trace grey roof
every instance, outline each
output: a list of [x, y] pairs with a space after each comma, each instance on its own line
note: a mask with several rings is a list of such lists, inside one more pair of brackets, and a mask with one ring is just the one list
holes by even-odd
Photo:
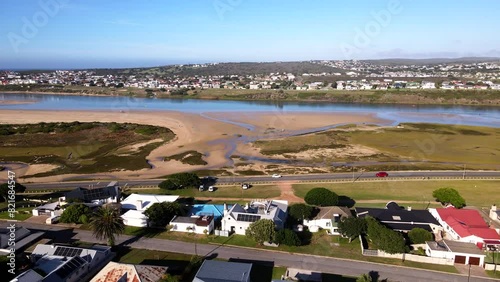
[[456, 241], [446, 240], [439, 241], [427, 241], [426, 243], [431, 250], [440, 251], [459, 253], [478, 255], [485, 256], [485, 253], [481, 250], [474, 244], [472, 243]]
[[443, 240], [444, 242], [447, 246], [450, 251], [457, 253], [463, 253], [479, 255], [485, 255], [485, 253], [481, 250], [474, 244], [473, 243], [461, 242], [457, 241]]
[[210, 260], [205, 260], [193, 280], [193, 282], [250, 282], [250, 275], [252, 264], [245, 263], [229, 262]]
[[106, 199], [111, 197], [115, 197], [119, 196], [118, 186], [105, 186], [107, 187], [91, 188], [87, 188], [79, 187], [75, 189], [65, 193], [66, 200], [73, 199], [78, 199], [86, 202], [90, 202], [94, 200]]
[[341, 218], [347, 217], [351, 217], [352, 216], [351, 211], [346, 207], [333, 206], [329, 207], [321, 207], [319, 208], [319, 212], [313, 219], [313, 220], [324, 219], [332, 219], [334, 214], [339, 214]]
[[[4, 228], [0, 229], [0, 249], [4, 249], [7, 248], [8, 244], [9, 234], [10, 236], [10, 232], [7, 228]], [[17, 242], [31, 234], [31, 232], [27, 229], [23, 227], [16, 227], [15, 232], [15, 242]]]

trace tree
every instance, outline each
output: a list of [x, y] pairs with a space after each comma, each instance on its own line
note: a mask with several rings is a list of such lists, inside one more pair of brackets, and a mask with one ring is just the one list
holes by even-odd
[[176, 189], [182, 189], [190, 187], [193, 187], [198, 188], [202, 183], [199, 177], [194, 173], [176, 173], [178, 174], [169, 175], [167, 179], [171, 180], [178, 188]]
[[305, 204], [299, 203], [301, 204], [294, 204], [290, 206], [289, 211], [289, 216], [295, 220], [295, 221], [299, 221], [305, 219], [309, 219], [311, 216], [313, 211], [313, 207]]
[[[7, 202], [9, 198], [9, 194], [13, 195], [14, 195], [14, 199], [13, 197], [12, 200], [15, 200], [15, 194], [13, 193], [23, 193], [26, 189], [26, 187], [16, 182], [14, 185], [14, 189], [12, 190], [9, 188], [9, 184], [7, 183], [1, 184], [0, 187], [0, 196]], [[13, 192], [8, 193], [10, 192], [8, 191], [13, 191], [15, 192]]]
[[339, 198], [337, 194], [325, 188], [313, 188], [306, 194], [305, 198], [305, 202], [311, 205], [322, 206], [334, 206], [338, 204], [339, 200]]
[[168, 179], [163, 181], [158, 185], [159, 187], [159, 188], [167, 190], [177, 190], [178, 188], [178, 187], [172, 180]]
[[182, 208], [180, 204], [175, 202], [162, 202], [160, 203], [156, 203], [150, 206], [144, 213], [153, 224], [159, 226], [165, 226], [171, 221], [174, 216], [182, 214]]
[[380, 223], [375, 219], [371, 217], [366, 217], [367, 225], [367, 233], [369, 238], [376, 247], [381, 250], [390, 254], [403, 253], [407, 251], [405, 240], [402, 234], [393, 230], [389, 229], [385, 226]]
[[275, 230], [275, 226], [273, 221], [269, 219], [261, 219], [255, 222], [254, 222], [247, 228], [246, 232], [246, 236], [256, 241], [257, 243], [262, 244], [265, 242], [270, 242], [274, 241], [276, 231]]
[[86, 220], [85, 219], [84, 215], [87, 216], [92, 213], [89, 207], [83, 204], [73, 204], [75, 205], [71, 205], [65, 209], [61, 215], [60, 220], [61, 222], [66, 223], [83, 223], [82, 220]]
[[465, 200], [458, 192], [458, 191], [452, 188], [441, 188], [434, 191], [433, 192], [432, 196], [436, 199], [436, 201], [440, 202], [443, 204], [450, 204], [454, 206], [456, 208], [461, 208], [465, 206], [466, 205]]
[[422, 244], [426, 242], [426, 241], [430, 241], [434, 238], [433, 237], [432, 233], [424, 229], [420, 228], [414, 228], [408, 232], [408, 236], [412, 244]]
[[95, 237], [100, 240], [106, 240], [109, 246], [114, 246], [116, 236], [123, 233], [125, 229], [125, 226], [118, 210], [108, 207], [105, 208], [101, 207], [95, 213], [92, 218], [90, 222], [90, 226], [93, 231]]
[[289, 246], [300, 246], [301, 244], [301, 240], [297, 234], [292, 230], [288, 229], [284, 229], [277, 231], [275, 237], [275, 241], [277, 244], [281, 244]]
[[364, 218], [362, 218], [348, 217], [338, 223], [338, 225], [341, 234], [349, 238], [349, 244], [355, 238], [360, 236], [361, 234], [366, 233], [367, 228], [367, 224]]

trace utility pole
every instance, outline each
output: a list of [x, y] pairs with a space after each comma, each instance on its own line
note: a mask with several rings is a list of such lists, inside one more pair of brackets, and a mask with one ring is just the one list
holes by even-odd
[[470, 277], [471, 265], [469, 261], [468, 267], [469, 265], [468, 274], [468, 282], [470, 282]]

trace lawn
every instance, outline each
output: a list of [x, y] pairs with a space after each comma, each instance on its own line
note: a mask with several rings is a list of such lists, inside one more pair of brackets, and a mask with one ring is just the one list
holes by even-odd
[[480, 180], [455, 180], [435, 181], [429, 180], [427, 181], [395, 181], [373, 182], [345, 183], [296, 184], [292, 185], [296, 196], [303, 198], [309, 190], [315, 187], [324, 187], [333, 191], [340, 195], [349, 197], [357, 201], [375, 201], [373, 200], [388, 201], [392, 200], [399, 201], [412, 201], [416, 204], [421, 204], [420, 208], [424, 208], [429, 204], [435, 203], [431, 193], [436, 189], [443, 187], [450, 187], [456, 189], [465, 199], [468, 205], [477, 207], [490, 206], [491, 204], [500, 202], [500, 181], [492, 180]]
[[495, 271], [497, 272], [493, 271], [486, 271], [486, 272], [489, 276], [493, 278], [500, 279], [500, 268], [499, 266], [499, 270]]
[[184, 197], [207, 198], [271, 198], [280, 196], [280, 190], [278, 186], [272, 185], [253, 185], [250, 189], [244, 190], [239, 186], [215, 186], [217, 187], [216, 191], [212, 192], [205, 191], [201, 192], [197, 189], [191, 188], [179, 190], [175, 190], [171, 191], [170, 190], [154, 189], [130, 189], [131, 191], [136, 193], [155, 194], [167, 194], [178, 195]]
[[25, 208], [16, 208], [15, 218], [11, 218], [9, 213], [8, 211], [4, 211], [0, 212], [0, 219], [3, 220], [14, 220], [23, 221], [32, 216], [31, 209], [32, 211], [33, 207], [29, 207]]

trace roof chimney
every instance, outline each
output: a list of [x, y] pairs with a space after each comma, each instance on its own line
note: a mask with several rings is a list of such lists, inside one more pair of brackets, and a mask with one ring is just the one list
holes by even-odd
[[142, 210], [142, 200], [137, 200], [136, 203], [136, 209], [138, 210]]
[[408, 206], [407, 209], [408, 211], [412, 211], [412, 207], [410, 206]]
[[228, 208], [226, 203], [224, 201], [224, 214], [228, 212]]
[[496, 211], [497, 209], [496, 204], [493, 204], [491, 208], [492, 211]]

